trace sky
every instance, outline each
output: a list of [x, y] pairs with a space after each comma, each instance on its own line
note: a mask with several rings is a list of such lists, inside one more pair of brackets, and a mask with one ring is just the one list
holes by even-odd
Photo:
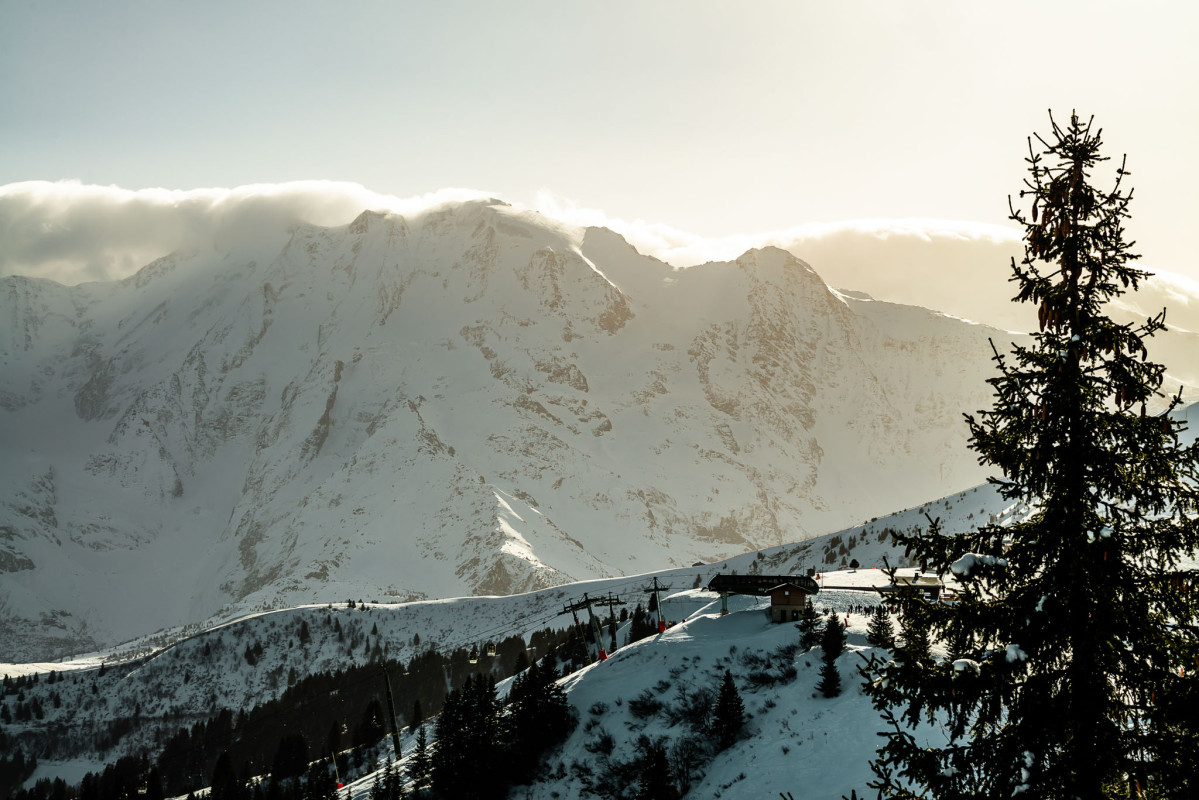
[[[880, 2], [610, 0], [606, 3], [355, 0], [339, 3], [4, 0], [0, 48], [0, 275], [19, 271], [69, 281], [130, 271], [164, 239], [162, 213], [129, 216], [140, 209], [215, 208], [223, 202], [290, 198], [287, 211], [328, 223], [363, 197], [445, 198], [454, 187], [668, 241], [658, 253], [691, 262], [790, 230], [902, 229], [955, 221], [989, 242], [1007, 222], [1007, 197], [1020, 189], [1029, 134], [1048, 130], [1048, 112], [1094, 114], [1113, 157], [1127, 152], [1136, 194], [1130, 231], [1147, 266], [1199, 279], [1188, 233], [1199, 212], [1199, 150], [1192, 146], [1199, 117], [1199, 6], [1191, 2]], [[120, 215], [124, 249], [82, 267], [63, 252], [112, 235], [108, 228]], [[71, 229], [73, 245], [39, 240]], [[51, 212], [69, 206], [77, 212], [68, 220]]]

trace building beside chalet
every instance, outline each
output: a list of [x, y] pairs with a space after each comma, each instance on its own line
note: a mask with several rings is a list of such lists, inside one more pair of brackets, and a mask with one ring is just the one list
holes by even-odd
[[880, 586], [876, 589], [884, 599], [897, 592], [906, 589], [914, 589], [924, 594], [931, 601], [936, 601], [940, 599], [945, 589], [943, 582], [936, 575], [922, 575], [918, 573], [912, 576], [896, 576], [894, 583], [884, 586]]

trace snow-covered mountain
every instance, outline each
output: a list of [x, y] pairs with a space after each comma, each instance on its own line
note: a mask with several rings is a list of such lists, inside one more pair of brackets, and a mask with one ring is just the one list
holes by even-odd
[[608, 229], [571, 228], [494, 201], [453, 204], [411, 217], [367, 212], [343, 228], [298, 227], [282, 248], [268, 236], [255, 246], [172, 254], [122, 282], [71, 287], [16, 276], [0, 280], [0, 649], [13, 660], [44, 658], [256, 609], [359, 597], [408, 599], [515, 592], [702, 561], [799, 540], [977, 483], [985, 476], [966, 447], [961, 412], [989, 406], [990, 336], [1002, 350], [1010, 335], [935, 313], [831, 290], [809, 266], [780, 249], [753, 250], [733, 261], [680, 269], [641, 255]]

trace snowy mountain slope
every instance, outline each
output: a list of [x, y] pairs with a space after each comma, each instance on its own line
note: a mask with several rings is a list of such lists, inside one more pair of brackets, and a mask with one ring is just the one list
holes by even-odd
[[[160, 745], [162, 737], [225, 708], [246, 710], [279, 697], [291, 683], [308, 675], [368, 664], [381, 657], [408, 662], [431, 647], [444, 654], [515, 635], [528, 639], [535, 630], [566, 627], [572, 619], [560, 612], [587, 592], [594, 597], [612, 593], [632, 606], [647, 602], [646, 588], [655, 576], [667, 590], [663, 604], [664, 615], [677, 624], [718, 599], [713, 595], [692, 590], [721, 572], [792, 574], [815, 568], [829, 587], [884, 582], [876, 568], [886, 556], [892, 563], [902, 563], [883, 531], [925, 524], [924, 513], [941, 517], [947, 526], [967, 527], [982, 519], [1006, 520], [1013, 511], [986, 485], [835, 533], [800, 543], [746, 553], [724, 561], [644, 575], [592, 581], [506, 597], [479, 597], [397, 604], [313, 605], [253, 615], [207, 630], [185, 629], [168, 638], [132, 642], [118, 649], [62, 662], [0, 665], [0, 674], [12, 676], [39, 674], [42, 680], [22, 692], [25, 703], [38, 698], [44, 717], [2, 726], [3, 732], [43, 764], [37, 777], [79, 776], [123, 755]], [[820, 594], [821, 603], [841, 610], [870, 596], [831, 589]], [[118, 718], [137, 712], [137, 725], [103, 750], [97, 749]], [[863, 567], [854, 575], [824, 572], [847, 559], [857, 559]], [[251, 647], [259, 651], [253, 665], [244, 656]], [[307, 624], [310, 642], [301, 642], [300, 629]], [[12, 696], [5, 699], [12, 717], [17, 713]], [[51, 670], [67, 678], [49, 684]], [[748, 601], [732, 598], [733, 610]]]
[[[984, 522], [1018, 520], [1028, 511], [1003, 500], [988, 484], [803, 542], [745, 553], [727, 560], [645, 575], [592, 581], [506, 597], [475, 597], [401, 604], [309, 606], [253, 615], [203, 632], [192, 627], [164, 641], [143, 640], [68, 662], [0, 665], [0, 673], [11, 676], [41, 674], [41, 683], [24, 689], [25, 702], [39, 699], [45, 717], [3, 726], [3, 731], [41, 762], [37, 777], [79, 777], [124, 754], [149, 747], [182, 724], [207, 718], [221, 708], [247, 709], [278, 697], [296, 677], [368, 663], [379, 656], [408, 661], [430, 647], [443, 653], [570, 622], [562, 608], [586, 592], [595, 597], [611, 592], [632, 605], [646, 600], [645, 589], [656, 576], [668, 589], [661, 607], [675, 625], [652, 646], [646, 641], [568, 679], [570, 698], [584, 722], [554, 763], [590, 763], [587, 747], [598, 737], [598, 725], [613, 736], [616, 757], [625, 759], [639, 735], [689, 736], [665, 711], [643, 722], [630, 717], [626, 701], [663, 681], [671, 685], [659, 692], [668, 706], [679, 701], [680, 688], [707, 688], [723, 666], [733, 670], [753, 718], [749, 740], [709, 762], [694, 796], [757, 797], [788, 790], [799, 796], [836, 797], [865, 782], [876, 717], [853, 686], [856, 654], [843, 656], [839, 665], [850, 692], [834, 701], [811, 697], [819, 658], [778, 651], [796, 637], [791, 626], [771, 626], [756, 612], [711, 619], [720, 601], [697, 589], [719, 573], [790, 574], [816, 569], [823, 587], [817, 605], [843, 613], [852, 603], [869, 603], [874, 595], [835, 587], [878, 585], [887, 579], [876, 567], [883, 563], [904, 564], [884, 532], [926, 526], [928, 517], [939, 518], [947, 531], [965, 530]], [[120, 715], [138, 710], [138, 725], [101, 752], [94, 745]], [[530, 789], [529, 797], [575, 796], [580, 784], [577, 778]], [[865, 619], [851, 614], [850, 651], [863, 648]], [[773, 684], [745, 677], [760, 668], [768, 658], [781, 679]], [[757, 601], [732, 597], [729, 608], [738, 613], [755, 606]], [[1199, 405], [1184, 410], [1195, 437]], [[255, 664], [249, 664], [243, 653], [256, 644], [262, 648]], [[52, 685], [46, 680], [50, 670], [69, 677]], [[856, 573], [838, 569], [852, 559], [861, 563]], [[356, 791], [367, 792], [373, 780], [368, 776], [358, 782]], [[786, 663], [796, 668], [796, 677], [781, 680]], [[299, 631], [306, 622], [312, 641], [301, 643]], [[590, 710], [600, 701], [607, 705], [599, 714]], [[623, 703], [614, 703], [613, 685]], [[403, 749], [411, 754], [411, 736]]]
[[609, 230], [570, 228], [493, 201], [453, 204], [409, 217], [365, 213], [347, 227], [299, 227], [285, 247], [174, 253], [120, 283], [67, 287], [21, 278], [0, 280], [0, 645], [23, 660], [51, 656], [247, 611], [346, 597], [417, 598], [526, 591], [577, 580], [704, 561], [796, 540], [979, 481], [983, 474], [965, 447], [961, 411], [987, 406], [991, 329], [922, 310], [832, 292], [812, 269], [779, 249], [750, 251], [734, 262], [679, 269], [640, 255]]
[[[680, 615], [665, 634], [619, 648], [609, 659], [565, 677], [562, 683], [583, 724], [553, 757], [543, 782], [516, 790], [515, 797], [587, 796], [584, 788], [602, 782], [610, 764], [637, 758], [639, 736], [665, 739], [669, 747], [705, 736], [689, 727], [683, 707], [703, 700], [705, 691], [714, 692], [726, 667], [734, 674], [749, 716], [743, 740], [729, 750], [698, 762], [691, 797], [750, 797], [801, 788], [805, 797], [835, 797], [866, 784], [878, 718], [857, 686], [856, 669], [865, 648], [866, 616], [847, 612], [851, 604], [872, 602], [872, 593], [829, 592], [818, 595], [818, 608], [849, 616], [849, 647], [838, 663], [846, 689], [843, 696], [829, 700], [815, 695], [820, 654], [797, 652], [794, 625], [772, 625], [763, 610], [769, 601], [731, 597], [729, 617], [719, 616], [720, 602], [707, 592], [688, 590], [669, 594], [663, 607]], [[98, 771], [104, 762], [154, 743], [164, 705], [156, 696], [162, 684], [147, 677], [148, 664], [118, 679], [88, 676], [51, 685], [61, 694], [63, 708], [75, 707], [84, 719], [73, 718], [67, 728], [56, 728], [55, 748], [42, 755], [36, 778], [61, 776], [77, 779], [86, 771]], [[252, 670], [241, 662], [241, 639], [213, 634], [207, 640], [209, 656], [188, 662], [212, 664], [207, 674], [189, 669], [186, 684], [176, 680], [175, 697], [186, 696], [193, 710], [171, 713], [168, 725], [178, 726], [208, 718], [225, 670], [276, 677], [277, 683], [286, 683], [286, 673], [262, 663]], [[140, 724], [113, 749], [102, 754], [68, 750], [103, 736], [111, 718], [138, 710]], [[856, 582], [864, 588], [884, 581], [879, 572], [830, 573], [827, 578], [840, 584]], [[378, 624], [386, 619], [386, 607], [365, 611], [335, 610], [342, 620], [360, 619]], [[351, 784], [352, 797], [365, 798], [374, 779], [369, 773]], [[413, 730], [403, 736], [401, 767], [406, 767], [414, 746]], [[633, 709], [637, 700], [663, 704], [648, 714]], [[610, 736], [609, 751], [600, 757], [597, 743]], [[48, 701], [46, 727], [56, 727]], [[278, 640], [266, 638], [268, 658]], [[104, 686], [97, 696], [89, 687], [94, 681]], [[257, 627], [255, 637], [275, 628]]]
[[[736, 798], [772, 797], [783, 792], [815, 800], [837, 800], [853, 791], [866, 798], [881, 720], [861, 690], [857, 669], [874, 650], [866, 643], [867, 615], [849, 611], [850, 605], [869, 604], [876, 595], [868, 591], [819, 594], [815, 605], [824, 613], [835, 611], [849, 621], [846, 651], [836, 660], [844, 691], [838, 698], [824, 698], [817, 690], [822, 655], [819, 646], [808, 652], [799, 650], [796, 626], [771, 624], [765, 599], [730, 597], [728, 616], [720, 616], [720, 603], [705, 593], [689, 590], [670, 595], [669, 605], [686, 610], [686, 617], [664, 633], [621, 648], [611, 657], [561, 679], [579, 724], [570, 738], [550, 754], [544, 775], [534, 784], [514, 787], [509, 796], [529, 800], [569, 797], [632, 797], [639, 786], [628, 776], [646, 741], [664, 743], [673, 769], [681, 758], [691, 759], [692, 771], [687, 797]], [[714, 700], [725, 669], [732, 673], [747, 715], [741, 739], [722, 753], [710, 744], [714, 733], [696, 728], [701, 707]], [[385, 743], [377, 768], [347, 784], [351, 800], [366, 800], [392, 749]], [[400, 771], [410, 770], [416, 736], [407, 728], [401, 740]], [[829, 580], [870, 586], [864, 575], [834, 572]], [[944, 741], [944, 733], [930, 725], [917, 731], [931, 742]], [[504, 697], [507, 681], [497, 686], [497, 694]], [[434, 725], [425, 727], [431, 738]]]
[[[866, 616], [851, 614], [847, 650], [836, 661], [846, 690], [837, 698], [823, 698], [816, 690], [821, 662], [820, 651], [798, 652], [795, 626], [770, 624], [766, 613], [747, 599], [730, 616], [719, 617], [719, 603], [713, 603], [663, 634], [618, 651], [614, 657], [569, 676], [563, 681], [583, 723], [550, 762], [566, 766], [564, 779], [548, 779], [511, 795], [524, 798], [585, 797], [588, 784], [612, 785], [604, 770], [613, 762], [629, 762], [639, 757], [639, 737], [664, 740], [671, 754], [687, 741], [700, 748], [713, 734], [692, 730], [682, 713], [697, 694], [709, 691], [714, 700], [725, 668], [733, 675], [747, 714], [744, 740], [713, 756], [698, 755], [688, 797], [768, 798], [786, 791], [803, 798], [839, 798], [854, 790], [866, 797], [879, 717], [861, 692], [855, 669], [870, 649], [865, 640]], [[637, 698], [661, 701], [663, 709], [647, 717], [631, 708]], [[611, 754], [603, 755], [605, 738], [612, 746]], [[818, 606], [845, 612], [834, 603]]]

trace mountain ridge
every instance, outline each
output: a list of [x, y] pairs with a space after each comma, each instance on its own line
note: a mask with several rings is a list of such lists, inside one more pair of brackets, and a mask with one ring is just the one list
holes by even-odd
[[[297, 225], [286, 244], [174, 253], [117, 283], [64, 287], [16, 278], [0, 279], [0, 444], [7, 464], [0, 473], [0, 642], [14, 647], [20, 629], [25, 658], [119, 640], [230, 610], [294, 603], [315, 596], [384, 595], [407, 599], [476, 593], [505, 593], [719, 557], [804, 538], [983, 478], [965, 447], [960, 412], [987, 405], [988, 339], [1009, 335], [921, 309], [850, 297], [831, 290], [810, 266], [777, 247], [750, 250], [734, 261], [679, 269], [641, 254], [611, 230], [574, 228], [496, 203], [475, 200], [405, 217], [366, 211], [346, 226]], [[127, 587], [133, 599], [111, 599], [113, 582]], [[168, 580], [163, 564], [186, 567]], [[166, 589], [182, 581], [184, 600]]]

